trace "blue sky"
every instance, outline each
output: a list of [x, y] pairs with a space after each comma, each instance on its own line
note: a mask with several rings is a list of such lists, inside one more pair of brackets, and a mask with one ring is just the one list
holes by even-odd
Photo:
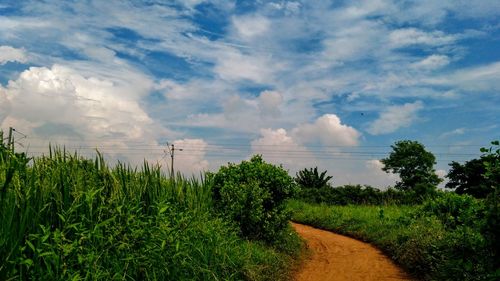
[[87, 155], [97, 146], [110, 158], [140, 163], [143, 158], [167, 166], [164, 150], [167, 141], [184, 149], [176, 154], [177, 168], [186, 173], [217, 169], [221, 164], [243, 160], [255, 153], [261, 153], [269, 161], [282, 164], [292, 173], [301, 168], [318, 166], [329, 171], [336, 184], [359, 183], [383, 187], [394, 183], [397, 177], [381, 172], [379, 159], [386, 156], [395, 141], [405, 139], [419, 140], [438, 157], [437, 171], [444, 176], [451, 160], [463, 161], [479, 156], [479, 148], [500, 137], [498, 124], [500, 120], [500, 2], [495, 0], [395, 1], [391, 0], [349, 1], [153, 1], [5, 1], [0, 2], [0, 125], [5, 131], [10, 125], [28, 137], [18, 136], [20, 147], [34, 154], [45, 152], [49, 142], [61, 144]]

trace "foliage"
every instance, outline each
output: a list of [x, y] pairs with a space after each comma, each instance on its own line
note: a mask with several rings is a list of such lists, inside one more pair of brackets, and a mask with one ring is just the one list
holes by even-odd
[[498, 280], [498, 267], [493, 246], [489, 244], [487, 238], [482, 231], [482, 227], [486, 222], [484, 214], [485, 207], [484, 203], [469, 196], [463, 196], [452, 193], [441, 193], [436, 198], [427, 200], [421, 207], [413, 206], [361, 206], [357, 205], [341, 206], [316, 205], [292, 200], [288, 205], [293, 212], [293, 220], [299, 222], [345, 234], [375, 244], [411, 273], [420, 279], [427, 280]]
[[483, 156], [478, 159], [473, 159], [462, 164], [454, 161], [449, 164], [451, 168], [446, 177], [450, 179], [446, 186], [447, 188], [454, 189], [457, 194], [468, 194], [478, 198], [486, 198], [488, 194], [492, 193], [494, 184], [499, 186], [500, 182], [487, 179], [485, 176], [486, 170], [486, 164], [495, 161], [495, 156]]
[[272, 165], [263, 161], [262, 156], [253, 156], [250, 161], [243, 161], [239, 164], [228, 164], [228, 166], [222, 166], [217, 173], [211, 175], [213, 197], [216, 210], [225, 215], [235, 222], [240, 227], [242, 236], [247, 238], [272, 242], [287, 228], [290, 215], [285, 211], [284, 204], [285, 200], [292, 196], [295, 189], [293, 180], [283, 168]]
[[410, 190], [414, 188], [419, 184], [426, 187], [429, 186], [437, 186], [442, 180], [436, 175], [433, 167], [435, 163], [435, 158], [433, 154], [427, 151], [423, 145], [416, 141], [405, 140], [397, 142], [391, 146], [393, 150], [390, 154], [389, 157], [381, 160], [381, 161], [385, 166], [381, 169], [386, 172], [398, 173], [401, 179], [401, 181], [396, 184], [396, 188], [403, 190]]
[[329, 187], [329, 182], [332, 178], [332, 176], [326, 176], [327, 172], [326, 170], [320, 174], [317, 167], [313, 168], [307, 169], [300, 170], [302, 171], [297, 172], [295, 180], [296, 183], [303, 188], [308, 189], [316, 189], [320, 188]]
[[[390, 188], [382, 190], [366, 185], [343, 185], [345, 186], [333, 187], [326, 187], [315, 189], [304, 189], [299, 192], [295, 198], [310, 203], [324, 203], [330, 205], [348, 205], [352, 204], [357, 205], [376, 205], [399, 204], [403, 204], [410, 205], [419, 204], [427, 198], [434, 196], [437, 192], [433, 186], [418, 185], [413, 189], [409, 191], [403, 191]], [[421, 190], [427, 188], [429, 190]]]
[[[243, 240], [238, 235], [238, 229], [233, 223], [213, 215], [210, 185], [207, 179], [198, 180], [179, 177], [174, 179], [165, 177], [159, 167], [144, 164], [141, 171], [119, 163], [114, 169], [108, 166], [101, 155], [92, 160], [52, 149], [49, 155], [29, 160], [22, 155], [3, 149], [0, 158], [0, 280], [244, 280], [267, 280], [284, 279], [290, 262], [289, 256], [260, 244]], [[293, 236], [289, 236], [288, 247], [294, 250], [297, 244]]]
[[488, 148], [483, 148], [480, 150], [484, 153], [483, 157], [491, 158], [492, 160], [484, 163], [486, 167], [485, 178], [492, 183], [493, 192], [489, 194], [485, 202], [487, 207], [486, 216], [486, 223], [483, 230], [491, 246], [494, 250], [494, 254], [496, 262], [496, 266], [500, 276], [500, 142], [498, 141], [491, 142], [492, 147]]

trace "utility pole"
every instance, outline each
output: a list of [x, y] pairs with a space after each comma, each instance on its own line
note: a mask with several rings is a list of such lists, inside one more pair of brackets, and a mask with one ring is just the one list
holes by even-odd
[[170, 151], [171, 159], [171, 177], [174, 177], [174, 157], [175, 147], [173, 143], [172, 142]]
[[[167, 148], [171, 158], [171, 166], [170, 164], [171, 172], [170, 170], [171, 177], [174, 177], [174, 161], [175, 145], [173, 143], [169, 145], [167, 141]], [[179, 151], [183, 151], [183, 149], [176, 149]]]
[[13, 131], [16, 130], [12, 127], [9, 127], [9, 131], [8, 138], [7, 148], [13, 151], [14, 150], [14, 146]]

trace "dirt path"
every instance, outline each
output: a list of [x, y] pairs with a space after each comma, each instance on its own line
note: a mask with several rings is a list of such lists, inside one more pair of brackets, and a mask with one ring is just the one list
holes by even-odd
[[305, 261], [303, 266], [296, 275], [296, 281], [337, 280], [389, 280], [393, 281], [398, 280], [413, 280], [399, 268], [387, 257], [379, 250], [368, 244], [345, 236], [299, 224], [291, 223], [299, 235], [303, 237], [307, 242], [308, 247], [311, 251], [311, 256]]

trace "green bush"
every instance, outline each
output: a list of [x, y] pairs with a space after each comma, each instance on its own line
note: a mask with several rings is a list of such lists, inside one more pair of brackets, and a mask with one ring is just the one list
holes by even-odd
[[239, 164], [231, 164], [221, 167], [217, 173], [211, 175], [213, 197], [216, 210], [235, 221], [240, 228], [242, 236], [247, 238], [261, 240], [272, 243], [287, 228], [290, 215], [286, 212], [284, 203], [287, 198], [291, 197], [296, 189], [293, 180], [283, 168], [264, 162], [261, 156], [253, 156], [250, 161], [244, 161]]

